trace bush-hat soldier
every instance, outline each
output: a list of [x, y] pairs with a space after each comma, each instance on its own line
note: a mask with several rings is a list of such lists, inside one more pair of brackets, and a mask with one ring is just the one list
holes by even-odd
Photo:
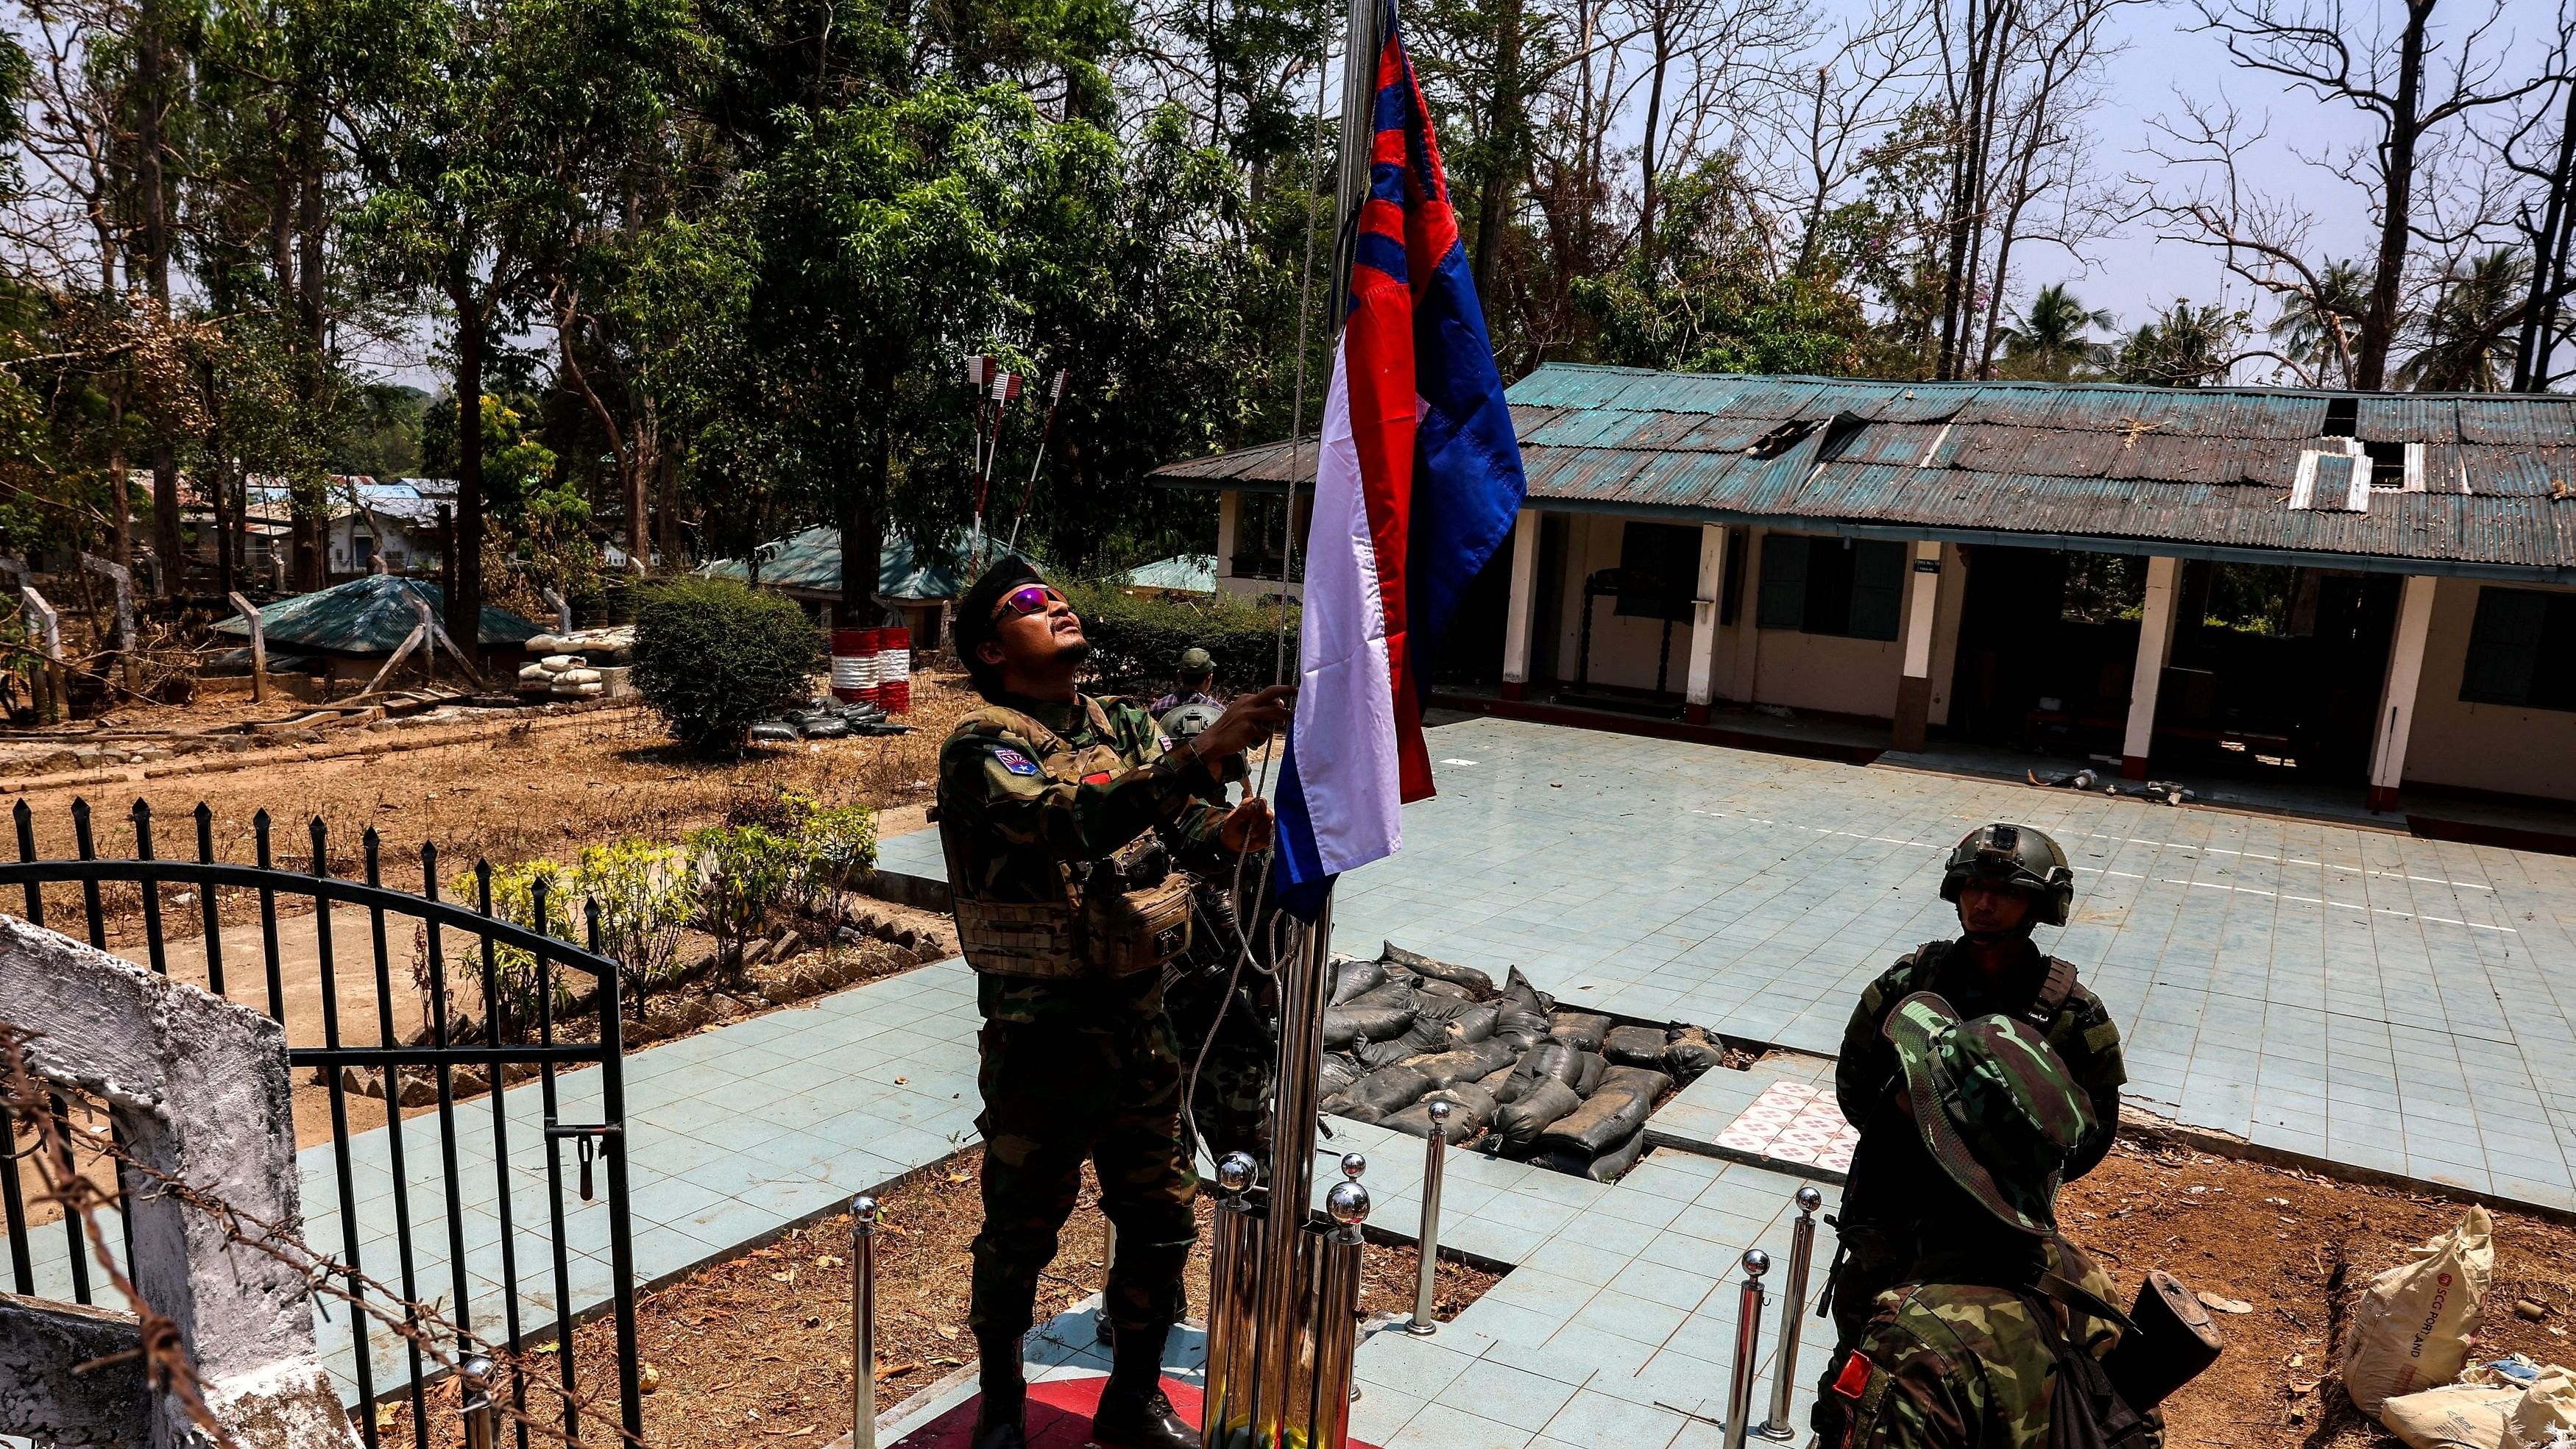
[[1150, 705], [1148, 712], [1159, 720], [1177, 708], [1193, 705], [1215, 706], [1222, 704], [1213, 693], [1214, 660], [1203, 647], [1193, 646], [1184, 650], [1179, 659], [1176, 674], [1177, 689], [1161, 696]]
[[963, 718], [941, 748], [937, 809], [963, 952], [979, 978], [984, 1223], [974, 1243], [970, 1319], [981, 1357], [982, 1398], [974, 1449], [1017, 1449], [1025, 1443], [1020, 1343], [1035, 1317], [1035, 1291], [1076, 1201], [1084, 1161], [1096, 1166], [1103, 1211], [1119, 1233], [1103, 1304], [1115, 1332], [1114, 1365], [1093, 1422], [1093, 1439], [1111, 1449], [1195, 1449], [1200, 1436], [1174, 1414], [1160, 1387], [1161, 1349], [1182, 1308], [1182, 1271], [1195, 1237], [1195, 1179], [1181, 1148], [1181, 1069], [1158, 996], [1162, 966], [1189, 946], [1189, 880], [1168, 870], [1171, 854], [1266, 847], [1272, 824], [1264, 801], [1215, 808], [1194, 787], [1241, 767], [1240, 754], [1286, 720], [1293, 691], [1275, 687], [1241, 699], [1185, 746], [1165, 752], [1152, 719], [1131, 705], [1084, 696], [1076, 685], [1088, 648], [1080, 621], [1063, 597], [1018, 558], [1002, 559], [963, 596], [955, 634], [960, 655], [986, 706]]
[[[1847, 1027], [1834, 1078], [1838, 1104], [1859, 1135], [1836, 1224], [1840, 1241], [1826, 1292], [1837, 1333], [1837, 1361], [1856, 1341], [1881, 1292], [1908, 1279], [1925, 1236], [1924, 1186], [1942, 1175], [1909, 1113], [1904, 1073], [1886, 1028], [1898, 1003], [1919, 992], [1935, 992], [1965, 1016], [2001, 1016], [2027, 1024], [2046, 1042], [2093, 1110], [2062, 1166], [2067, 1181], [2093, 1170], [2111, 1146], [2125, 1074], [2118, 1031], [2099, 999], [2079, 982], [2072, 965], [2042, 953], [2031, 939], [2037, 925], [2064, 926], [2070, 913], [2074, 878], [2063, 851], [2044, 832], [1997, 822], [1963, 836], [1945, 861], [1939, 894], [1956, 907], [1962, 933], [1956, 940], [1927, 943], [1903, 957], [1864, 991]], [[1820, 1417], [1831, 1407], [1820, 1397]]]
[[1914, 1187], [1926, 1225], [1922, 1246], [1904, 1282], [1876, 1295], [1856, 1341], [1829, 1362], [1816, 1426], [1824, 1443], [1850, 1449], [2033, 1449], [2046, 1444], [2090, 1443], [2141, 1449], [2160, 1443], [2160, 1424], [2121, 1401], [2100, 1361], [2117, 1346], [2127, 1321], [2109, 1303], [2117, 1289], [2105, 1273], [2057, 1235], [2055, 1202], [2064, 1172], [2102, 1129], [2091, 1092], [2080, 1086], [2039, 1025], [2020, 1015], [1990, 1014], [1963, 1018], [1950, 1002], [1929, 991], [1907, 995], [1886, 1016], [1881, 1038], [1900, 1067], [1900, 1095], [1916, 1143], [1935, 1170]]

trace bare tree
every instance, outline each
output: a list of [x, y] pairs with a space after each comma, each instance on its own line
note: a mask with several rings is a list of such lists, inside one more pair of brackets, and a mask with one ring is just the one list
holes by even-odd
[[1905, 0], [1878, 0], [1867, 15], [1846, 23], [1828, 44], [1830, 53], [1811, 71], [1797, 75], [1805, 123], [1788, 144], [1790, 176], [1775, 185], [1775, 191], [1804, 221], [1794, 269], [1804, 275], [1814, 268], [1827, 213], [1860, 172], [1873, 147], [1882, 143], [1916, 100], [1914, 87], [1926, 77], [1925, 67], [1934, 42], [1926, 8]]
[[[2362, 319], [2354, 363], [2354, 386], [2375, 390], [2387, 385], [2391, 352], [2402, 323], [2412, 244], [2424, 235], [2420, 184], [2445, 128], [2472, 129], [2489, 114], [2509, 115], [2513, 104], [2555, 83], [2549, 70], [2517, 79], [2506, 74], [2514, 36], [2498, 32], [2506, 14], [2503, 0], [2490, 0], [2485, 10], [2452, 35], [2436, 35], [2433, 22], [2441, 0], [2405, 0], [2394, 33], [2353, 23], [2340, 0], [2198, 0], [2201, 28], [2222, 36], [2237, 66], [2283, 79], [2293, 91], [2351, 106], [2375, 123], [2378, 139], [2334, 168], [2370, 195], [2376, 233], [2369, 302]], [[2563, 36], [2568, 19], [2563, 9], [2556, 22]]]

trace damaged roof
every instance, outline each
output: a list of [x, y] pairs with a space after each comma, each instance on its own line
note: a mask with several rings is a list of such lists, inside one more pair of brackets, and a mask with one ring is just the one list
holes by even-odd
[[[2402, 571], [2576, 580], [2576, 399], [2548, 395], [2352, 394], [2252, 388], [2168, 389], [2092, 383], [1933, 383], [1703, 374], [1549, 364], [1508, 389], [1534, 506], [1724, 523], [1758, 523], [1845, 535], [1985, 541]], [[1315, 446], [1276, 443], [1164, 466], [1152, 476], [1171, 486], [1275, 490], [1312, 481]]]
[[[260, 608], [264, 644], [272, 650], [284, 647], [343, 654], [380, 655], [392, 653], [416, 627], [417, 617], [410, 600], [416, 596], [425, 602], [433, 618], [444, 622], [444, 592], [437, 583], [389, 575], [368, 575], [322, 590], [283, 599]], [[537, 626], [510, 612], [486, 606], [478, 619], [479, 642], [485, 646], [516, 646], [538, 632]], [[218, 632], [247, 639], [248, 624], [238, 613], [212, 626]]]

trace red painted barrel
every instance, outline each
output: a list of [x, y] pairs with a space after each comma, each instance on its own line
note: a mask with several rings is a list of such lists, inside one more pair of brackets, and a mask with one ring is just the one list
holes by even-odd
[[831, 634], [831, 684], [833, 696], [845, 702], [877, 702], [879, 698], [876, 666], [881, 629], [835, 628]]
[[889, 627], [879, 630], [879, 651], [877, 655], [878, 702], [890, 715], [909, 712], [911, 633], [906, 627]]

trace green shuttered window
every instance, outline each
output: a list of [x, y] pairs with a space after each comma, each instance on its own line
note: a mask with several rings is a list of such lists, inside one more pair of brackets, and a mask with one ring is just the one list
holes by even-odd
[[2481, 587], [2459, 695], [2462, 701], [2576, 711], [2576, 595], [2488, 586]]
[[1759, 627], [1892, 642], [1898, 635], [1905, 578], [1905, 546], [1894, 542], [1770, 533], [1764, 536], [1757, 621]]

